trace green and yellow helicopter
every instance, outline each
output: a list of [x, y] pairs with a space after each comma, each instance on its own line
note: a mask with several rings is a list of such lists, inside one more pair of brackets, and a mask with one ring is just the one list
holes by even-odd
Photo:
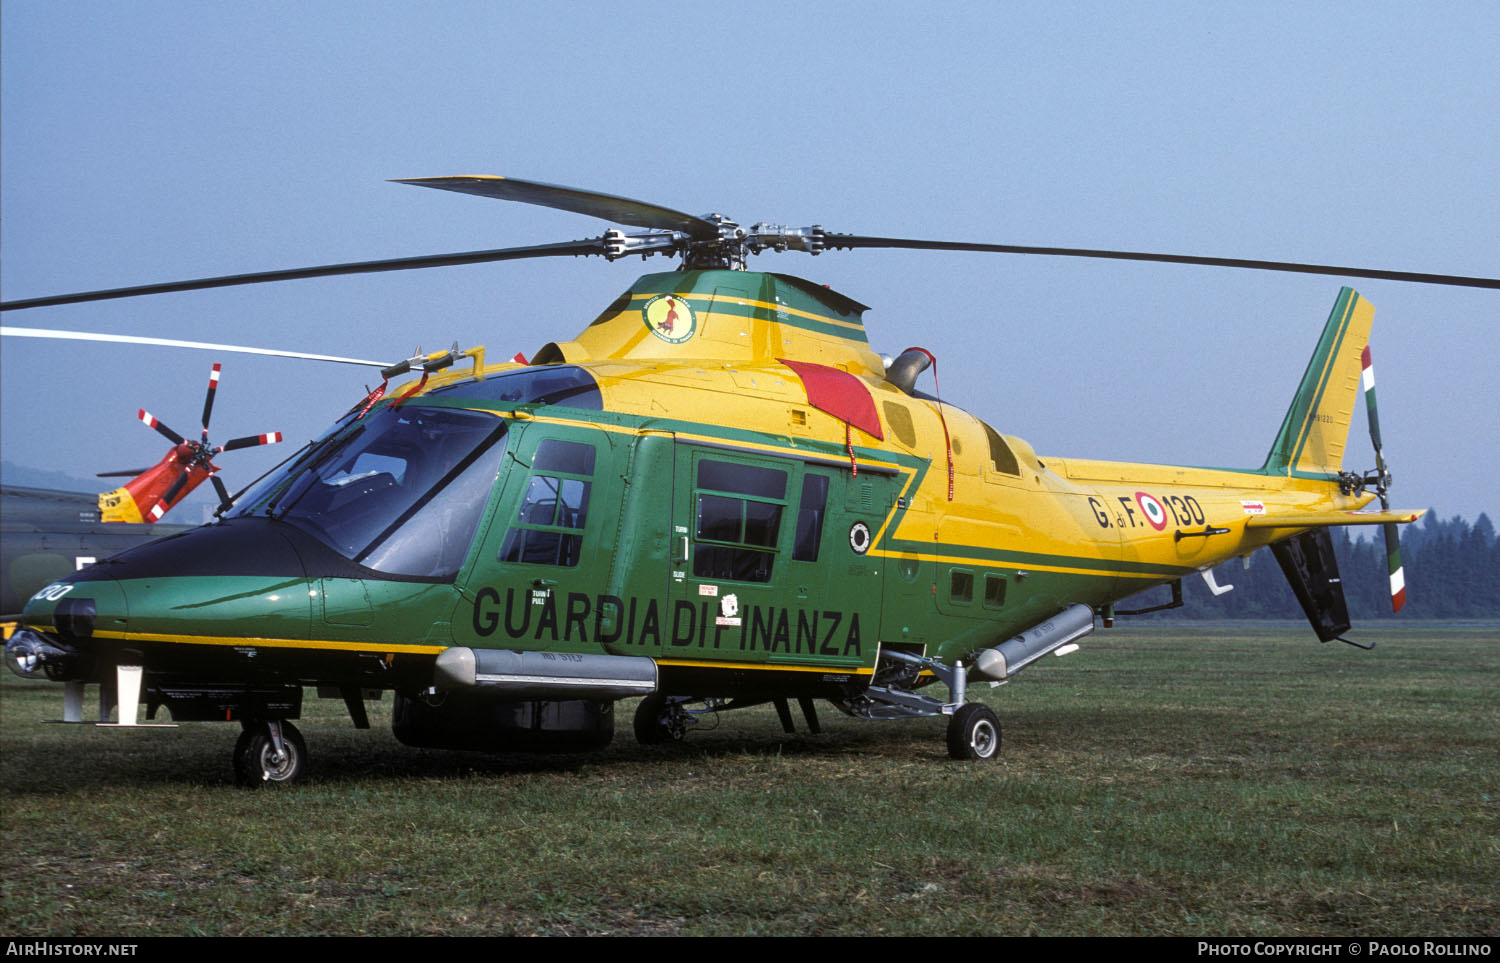
[[[102, 721], [118, 703], [120, 726], [166, 707], [173, 720], [240, 722], [233, 768], [243, 785], [292, 782], [304, 772], [308, 751], [296, 727], [304, 686], [344, 700], [355, 725], [365, 727], [370, 690], [395, 690], [394, 733], [408, 745], [498, 751], [592, 751], [611, 741], [616, 701], [641, 696], [633, 727], [642, 743], [679, 739], [705, 714], [772, 702], [790, 731], [794, 698], [816, 732], [816, 698], [858, 718], [947, 717], [947, 747], [955, 759], [995, 758], [1002, 736], [994, 711], [965, 694], [972, 683], [1002, 683], [1124, 613], [1115, 603], [1144, 590], [1200, 575], [1233, 558], [1270, 545], [1321, 640], [1340, 639], [1350, 629], [1328, 527], [1385, 525], [1394, 606], [1405, 600], [1396, 527], [1422, 513], [1389, 509], [1368, 342], [1374, 309], [1350, 288], [1341, 291], [1263, 466], [1229, 470], [1040, 458], [1028, 444], [916, 387], [933, 357], [918, 347], [886, 360], [870, 349], [858, 301], [793, 276], [744, 270], [749, 254], [886, 247], [1125, 258], [1500, 288], [1497, 280], [1217, 258], [870, 237], [695, 216], [631, 199], [509, 178], [478, 176], [417, 179], [406, 183], [559, 208], [642, 229], [564, 243], [259, 273], [5, 303], [4, 310], [296, 278], [553, 256], [680, 255], [680, 269], [643, 276], [576, 335], [502, 364], [486, 364], [483, 348], [426, 354], [385, 368], [381, 385], [249, 490], [222, 499], [218, 520], [108, 558], [35, 592], [5, 650], [14, 672], [64, 682], [65, 721], [83, 722], [85, 686], [100, 685]], [[1362, 382], [1376, 458], [1372, 472], [1344, 468], [1345, 443]]]

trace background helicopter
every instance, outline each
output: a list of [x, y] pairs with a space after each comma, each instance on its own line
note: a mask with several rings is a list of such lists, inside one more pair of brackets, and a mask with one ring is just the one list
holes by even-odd
[[[1150, 585], [1172, 583], [1234, 556], [1270, 544], [1322, 641], [1349, 629], [1327, 525], [1382, 524], [1386, 532], [1394, 608], [1405, 602], [1395, 525], [1421, 513], [1389, 511], [1368, 339], [1373, 310], [1348, 288], [1337, 303], [1263, 469], [1254, 473], [1037, 459], [1025, 442], [995, 430], [914, 387], [934, 358], [918, 347], [886, 361], [869, 352], [858, 301], [790, 276], [745, 272], [747, 257], [766, 252], [896, 247], [1158, 260], [1500, 289], [1500, 280], [1316, 265], [876, 237], [701, 217], [626, 198], [505, 177], [428, 178], [405, 183], [586, 213], [647, 230], [560, 243], [222, 277], [5, 302], [7, 311], [302, 278], [553, 256], [681, 256], [679, 271], [642, 277], [571, 341], [550, 341], [527, 363], [485, 368], [483, 348], [435, 353], [381, 369], [382, 383], [323, 435], [231, 507], [222, 523], [116, 557], [36, 592], [6, 650], [12, 670], [68, 682], [67, 719], [80, 722], [82, 686], [92, 680], [118, 692], [122, 724], [132, 725], [138, 697], [183, 719], [241, 721], [235, 771], [245, 785], [297, 779], [307, 754], [296, 726], [303, 684], [341, 692], [356, 726], [368, 726], [361, 689], [396, 688], [395, 730], [403, 742], [447, 748], [594, 749], [611, 738], [613, 700], [644, 694], [634, 725], [641, 742], [681, 736], [698, 714], [775, 701], [788, 730], [792, 695], [816, 731], [815, 696], [866, 719], [948, 715], [948, 749], [955, 758], [993, 759], [1001, 738], [993, 710], [966, 699], [967, 679], [1001, 682], [1115, 617], [1114, 603]], [[1376, 469], [1344, 471], [1344, 447], [1361, 370]], [[382, 403], [390, 378], [419, 371], [422, 379]], [[932, 679], [948, 687], [947, 699], [916, 691]], [[467, 358], [473, 372], [428, 379]], [[1377, 496], [1382, 512], [1355, 512]]]
[[211, 482], [222, 507], [231, 504], [231, 497], [212, 459], [225, 452], [281, 442], [281, 433], [274, 432], [238, 437], [216, 446], [209, 441], [209, 427], [221, 373], [221, 365], [215, 362], [211, 367], [201, 420], [201, 438], [189, 441], [144, 408], [138, 410], [138, 420], [171, 442], [172, 446], [157, 464], [148, 468], [102, 473], [98, 477], [131, 476], [126, 485], [98, 497], [103, 522], [155, 523], [206, 480]]

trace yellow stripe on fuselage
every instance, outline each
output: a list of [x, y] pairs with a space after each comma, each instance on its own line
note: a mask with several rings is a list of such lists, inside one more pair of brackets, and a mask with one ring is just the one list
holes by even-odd
[[328, 640], [309, 640], [245, 637], [201, 636], [158, 633], [95, 631], [94, 637], [133, 642], [163, 642], [181, 644], [260, 648], [284, 648], [434, 655], [443, 652], [449, 646], [377, 642], [355, 642]]

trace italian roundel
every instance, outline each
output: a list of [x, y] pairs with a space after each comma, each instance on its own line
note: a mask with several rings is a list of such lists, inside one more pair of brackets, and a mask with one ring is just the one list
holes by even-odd
[[1159, 501], [1147, 493], [1137, 491], [1135, 495], [1135, 499], [1142, 510], [1149, 524], [1158, 531], [1165, 529], [1167, 522], [1166, 512]]

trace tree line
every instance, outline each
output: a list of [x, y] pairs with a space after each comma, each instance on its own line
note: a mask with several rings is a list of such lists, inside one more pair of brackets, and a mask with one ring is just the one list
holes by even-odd
[[[1347, 527], [1333, 528], [1331, 535], [1352, 622], [1382, 618], [1425, 619], [1500, 618], [1500, 541], [1487, 514], [1482, 514], [1472, 525], [1458, 515], [1444, 521], [1433, 509], [1417, 523], [1401, 526], [1401, 545], [1408, 600], [1400, 615], [1392, 616], [1387, 561], [1383, 534], [1379, 527], [1364, 528], [1356, 538]], [[1261, 619], [1302, 618], [1302, 611], [1270, 549], [1262, 549], [1251, 555], [1247, 569], [1238, 558], [1213, 570], [1218, 585], [1234, 585], [1234, 590], [1215, 598], [1200, 578], [1183, 579], [1184, 607], [1162, 613], [1158, 617], [1186, 619]], [[1168, 589], [1157, 588], [1120, 603], [1119, 608], [1130, 609], [1169, 601]]]

